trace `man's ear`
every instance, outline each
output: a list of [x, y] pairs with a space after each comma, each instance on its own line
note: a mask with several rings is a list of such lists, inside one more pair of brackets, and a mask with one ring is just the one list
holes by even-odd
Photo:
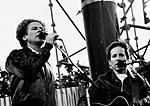
[[108, 60], [110, 70], [111, 68], [112, 70], [112, 64], [110, 60]]
[[28, 37], [27, 35], [23, 36], [22, 40], [23, 39], [25, 42], [28, 38]]

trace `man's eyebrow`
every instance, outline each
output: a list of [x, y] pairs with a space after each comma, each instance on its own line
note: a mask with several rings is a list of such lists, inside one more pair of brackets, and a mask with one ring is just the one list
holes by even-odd
[[44, 28], [42, 27], [33, 26], [32, 28], [41, 28], [39, 29], [44, 30]]

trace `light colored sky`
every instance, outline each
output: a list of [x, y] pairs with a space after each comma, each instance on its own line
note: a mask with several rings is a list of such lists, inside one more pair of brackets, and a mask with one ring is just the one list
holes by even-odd
[[[1, 0], [0, 3], [0, 14], [1, 12], [0, 25], [1, 38], [0, 45], [0, 67], [5, 71], [4, 67], [6, 58], [13, 49], [17, 49], [21, 47], [19, 43], [16, 39], [16, 30], [17, 26], [23, 19], [30, 18], [38, 19], [43, 21], [46, 25], [47, 30], [49, 33], [53, 31], [52, 30], [51, 24], [52, 24], [49, 4], [49, 0]], [[67, 50], [69, 55], [70, 55], [75, 52], [86, 46], [86, 43], [78, 32], [69, 20], [55, 0], [52, 0], [53, 5], [52, 10], [53, 8], [54, 21], [56, 25], [56, 27], [55, 28], [59, 37], [63, 39]], [[80, 11], [81, 7], [80, 5], [81, 5], [80, 1], [76, 2], [78, 0], [65, 0], [61, 2], [63, 0], [60, 0], [61, 5], [62, 5], [71, 18], [83, 34], [84, 36], [84, 31], [82, 19], [82, 14], [76, 15], [79, 9]], [[87, 53], [86, 49], [81, 52], [77, 54], [72, 57], [75, 63], [79, 60], [81, 64], [87, 64], [87, 57], [86, 53]], [[54, 68], [56, 68], [56, 58], [55, 54], [56, 54], [54, 47], [51, 52], [50, 63], [51, 63], [53, 67], [55, 72], [58, 71]], [[62, 58], [60, 52], [59, 55], [60, 59]], [[84, 56], [84, 58], [80, 58]]]
[[[1, 35], [0, 46], [0, 67], [5, 71], [4, 67], [6, 58], [13, 49], [17, 49], [20, 48], [19, 42], [15, 39], [17, 25], [24, 19], [28, 18], [32, 18], [42, 20], [46, 25], [48, 32], [52, 32], [51, 21], [50, 9], [49, 4], [49, 0], [1, 0], [0, 3], [0, 11], [1, 15], [0, 22], [0, 31]], [[78, 32], [64, 13], [58, 4], [55, 0], [52, 0], [53, 6], [54, 21], [56, 25], [55, 29], [59, 35], [59, 37], [63, 39], [69, 55], [77, 51], [86, 46], [86, 43]], [[81, 10], [81, 0], [59, 0], [59, 1], [76, 25], [83, 35], [85, 36], [83, 19], [82, 14], [83, 13], [76, 15], [79, 10]], [[142, 9], [141, 4], [142, 6], [142, 0], [135, 0], [134, 4], [133, 5], [136, 22], [134, 22], [138, 25], [144, 25]], [[150, 33], [148, 30], [138, 29], [137, 34], [139, 38], [139, 47], [145, 46], [147, 44], [150, 37]], [[87, 50], [85, 49], [71, 58], [76, 64], [79, 59], [79, 63], [83, 65], [88, 65], [88, 61]], [[49, 61], [52, 65], [53, 70], [57, 73], [56, 62], [55, 49], [53, 48], [51, 52], [51, 56]], [[130, 35], [131, 43], [135, 49], [135, 43], [133, 31], [133, 28], [130, 28]], [[120, 19], [123, 15], [122, 9], [118, 7], [117, 8], [118, 19], [120, 22]], [[145, 60], [150, 60], [150, 54], [150, 50], [149, 48], [145, 56]], [[130, 24], [132, 24], [132, 20], [131, 14], [130, 10], [128, 14], [129, 15], [127, 18]], [[122, 36], [123, 40], [126, 36], [125, 31]], [[126, 2], [127, 8], [129, 4], [130, 3], [126, 0], [125, 0]], [[115, 3], [121, 3], [122, 0], [119, 0]], [[62, 59], [61, 54], [59, 54], [59, 58]], [[120, 23], [120, 27], [121, 27], [123, 23]]]

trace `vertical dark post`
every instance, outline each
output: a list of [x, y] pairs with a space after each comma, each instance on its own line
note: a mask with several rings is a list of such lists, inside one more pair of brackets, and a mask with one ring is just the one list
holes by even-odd
[[85, 30], [87, 46], [89, 59], [90, 66], [92, 78], [95, 81], [99, 74], [102, 74], [108, 70], [108, 63], [106, 59], [106, 48], [110, 43], [118, 38], [119, 29], [117, 17], [116, 10], [116, 5], [115, 3], [110, 1], [86, 0], [82, 0], [82, 8], [83, 18]]

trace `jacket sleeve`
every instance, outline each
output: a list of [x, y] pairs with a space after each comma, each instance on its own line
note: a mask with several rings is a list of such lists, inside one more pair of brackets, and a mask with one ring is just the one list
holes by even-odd
[[48, 61], [50, 54], [50, 50], [52, 49], [52, 45], [47, 43], [46, 43], [44, 47], [42, 48], [41, 49], [39, 53], [37, 54], [33, 52], [28, 49], [13, 50], [9, 55], [6, 60], [6, 62], [5, 67], [7, 71], [15, 75], [16, 75], [21, 78], [28, 76], [29, 78], [29, 76], [33, 76], [40, 71], [42, 67], [45, 63], [47, 61]]
[[[143, 95], [146, 96], [135, 102], [137, 104], [140, 106], [146, 106], [144, 105], [149, 106], [150, 104], [150, 87], [149, 83], [145, 77], [143, 75], [143, 77], [145, 81], [143, 81], [143, 86], [141, 86], [141, 90], [142, 88], [141, 92], [143, 92], [139, 95]], [[143, 94], [145, 91], [145, 95]], [[140, 104], [141, 105], [139, 105], [139, 104]]]

